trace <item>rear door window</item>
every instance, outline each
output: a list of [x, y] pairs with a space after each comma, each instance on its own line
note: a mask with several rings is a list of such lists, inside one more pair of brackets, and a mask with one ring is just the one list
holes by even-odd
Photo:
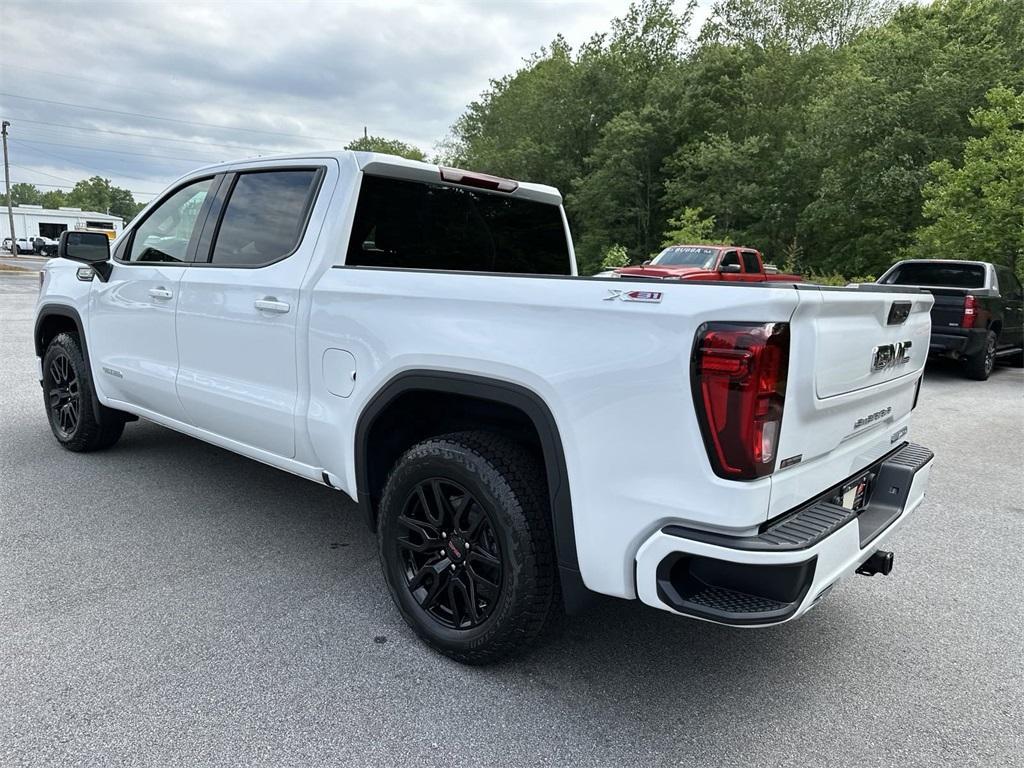
[[1007, 299], [1018, 300], [1022, 300], [1022, 290], [1020, 282], [1009, 268], [997, 266], [996, 270], [1000, 295]]
[[436, 270], [531, 274], [570, 275], [570, 260], [566, 234], [559, 206], [501, 194], [481, 192], [463, 188], [366, 175], [362, 183], [346, 259], [346, 265]]
[[317, 188], [320, 175], [318, 168], [244, 172], [238, 175], [228, 199], [217, 231], [211, 259], [212, 264], [220, 266], [253, 267], [266, 265], [288, 256], [298, 247]]
[[761, 271], [759, 261], [756, 253], [752, 251], [742, 251], [742, 258], [744, 271], [748, 273], [758, 273]]

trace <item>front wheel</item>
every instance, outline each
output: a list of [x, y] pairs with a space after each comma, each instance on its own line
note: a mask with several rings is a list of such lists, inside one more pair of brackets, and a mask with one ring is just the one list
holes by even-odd
[[48, 418], [54, 436], [66, 449], [77, 452], [98, 450], [112, 446], [119, 440], [124, 428], [126, 415], [119, 411], [100, 405], [97, 414], [93, 407], [94, 391], [90, 371], [76, 336], [69, 333], [60, 333], [48, 345], [43, 361], [43, 389]]
[[995, 363], [997, 346], [997, 334], [991, 330], [987, 332], [983, 347], [965, 360], [965, 369], [967, 377], [977, 380], [987, 380], [992, 372]]
[[462, 432], [425, 440], [404, 453], [390, 474], [380, 505], [378, 531], [380, 557], [386, 581], [403, 618], [428, 646], [461, 662], [478, 665], [496, 661], [529, 646], [541, 632], [555, 605], [556, 573], [544, 478], [540, 466], [528, 452], [505, 437], [485, 432]]

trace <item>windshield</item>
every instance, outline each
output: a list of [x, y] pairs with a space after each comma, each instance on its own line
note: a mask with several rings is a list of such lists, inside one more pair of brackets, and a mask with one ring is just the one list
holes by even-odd
[[937, 261], [935, 262], [907, 262], [898, 267], [883, 280], [887, 284], [932, 286], [962, 288], [983, 288], [985, 283], [985, 274], [983, 265]]
[[652, 265], [661, 266], [688, 266], [705, 269], [712, 269], [717, 253], [717, 249], [709, 247], [679, 246], [671, 246], [663, 250], [652, 262]]

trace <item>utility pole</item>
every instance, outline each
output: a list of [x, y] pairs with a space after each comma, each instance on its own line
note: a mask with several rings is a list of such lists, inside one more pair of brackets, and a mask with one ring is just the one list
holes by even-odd
[[12, 256], [17, 256], [17, 241], [14, 229], [14, 225], [11, 190], [9, 168], [8, 145], [7, 141], [8, 133], [9, 121], [4, 120], [2, 123], [2, 137], [5, 179], [7, 202], [7, 208], [11, 240], [11, 252]]

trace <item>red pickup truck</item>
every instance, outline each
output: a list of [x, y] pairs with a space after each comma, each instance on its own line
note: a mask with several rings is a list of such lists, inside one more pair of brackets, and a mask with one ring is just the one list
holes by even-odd
[[721, 245], [687, 245], [681, 244], [667, 247], [652, 260], [640, 266], [615, 269], [616, 274], [623, 275], [667, 279], [713, 281], [718, 280], [749, 282], [760, 282], [769, 281], [792, 282], [801, 280], [799, 275], [766, 272], [760, 252], [751, 248]]

